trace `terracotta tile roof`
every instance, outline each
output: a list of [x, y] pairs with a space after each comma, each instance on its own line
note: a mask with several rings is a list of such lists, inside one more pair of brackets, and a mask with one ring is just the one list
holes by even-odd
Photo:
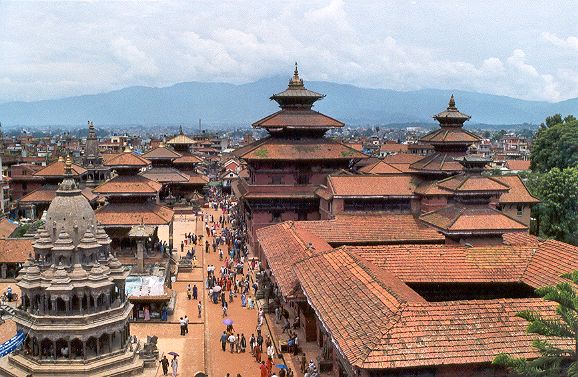
[[505, 164], [508, 169], [516, 171], [525, 171], [530, 170], [530, 166], [531, 162], [530, 160], [506, 160]]
[[362, 152], [363, 148], [363, 144], [361, 143], [346, 143], [346, 145], [353, 149], [358, 150], [356, 151]]
[[93, 192], [97, 194], [109, 195], [122, 194], [135, 194], [156, 195], [161, 189], [163, 185], [159, 183], [140, 175], [135, 175], [133, 176], [117, 176], [93, 189]]
[[458, 193], [487, 192], [508, 192], [509, 187], [493, 177], [479, 176], [470, 176], [462, 174], [459, 174], [446, 179], [442, 180], [437, 183], [440, 188], [453, 191]]
[[0, 239], [0, 263], [23, 263], [27, 260], [29, 255], [33, 252], [33, 239], [14, 239], [8, 238], [6, 239]]
[[538, 203], [539, 199], [536, 198], [530, 194], [527, 188], [519, 176], [515, 175], [510, 175], [504, 176], [495, 177], [495, 179], [501, 182], [506, 185], [510, 188], [508, 192], [502, 194], [499, 198], [499, 203]]
[[190, 184], [195, 185], [206, 184], [209, 182], [209, 178], [206, 176], [199, 174], [191, 174], [190, 176], [189, 174], [189, 179], [187, 183]]
[[523, 246], [497, 245], [468, 247], [461, 245], [443, 245], [394, 245], [372, 246], [346, 246], [345, 249], [368, 260], [381, 268], [386, 269], [406, 283], [480, 283], [503, 282], [519, 282], [523, 280], [524, 274], [535, 251], [532, 246]]
[[333, 246], [365, 244], [421, 243], [439, 243], [444, 241], [445, 237], [435, 230], [422, 224], [419, 220], [412, 215], [407, 214], [396, 214], [370, 215], [365, 214], [361, 215], [337, 215], [335, 219], [315, 221], [300, 221], [295, 223], [295, 228], [307, 230], [323, 239]]
[[103, 158], [103, 163], [105, 163], [116, 157], [120, 155], [122, 153], [103, 153], [102, 155], [101, 153], [102, 160]]
[[406, 153], [397, 153], [397, 154], [386, 156], [382, 159], [382, 161], [390, 164], [411, 164], [422, 159], [423, 157], [424, 156], [414, 154]]
[[[57, 161], [53, 163], [34, 173], [35, 176], [48, 177], [64, 177], [65, 173], [65, 161]], [[76, 164], [72, 164], [72, 175], [76, 177], [86, 173], [86, 169]]]
[[380, 335], [399, 318], [404, 306], [409, 302], [426, 303], [421, 297], [392, 274], [384, 270], [376, 268], [371, 263], [341, 249], [336, 250], [311, 257], [295, 265], [295, 271], [303, 291], [324, 327], [328, 329], [339, 351], [352, 365], [361, 366], [364, 360], [380, 341]]
[[454, 194], [450, 191], [442, 188], [438, 186], [437, 182], [430, 182], [426, 181], [419, 184], [416, 188], [414, 192], [415, 194], [427, 196], [451, 196]]
[[173, 164], [194, 164], [203, 162], [204, 161], [200, 158], [196, 156], [190, 155], [182, 155], [184, 156], [179, 157], [174, 160], [173, 159]]
[[0, 218], [0, 239], [3, 239], [9, 237], [14, 231], [19, 226], [6, 218], [2, 218], [1, 220]]
[[406, 144], [392, 143], [383, 143], [380, 148], [380, 152], [407, 152], [408, 150], [408, 145]]
[[375, 197], [398, 196], [413, 196], [415, 188], [415, 179], [410, 176], [403, 176], [399, 175], [389, 176], [379, 176], [354, 175], [350, 176], [328, 176], [328, 187], [332, 192], [335, 197], [341, 196], [346, 197]]
[[142, 157], [149, 160], [159, 159], [163, 160], [166, 159], [170, 159], [172, 160], [182, 156], [178, 153], [168, 148], [164, 147], [158, 147], [156, 148], [151, 150], [146, 153], [143, 154]]
[[189, 181], [190, 175], [183, 173], [178, 170], [174, 168], [166, 167], [160, 167], [156, 168], [154, 167], [138, 174], [156, 182], [163, 183], [185, 183]]
[[479, 136], [460, 127], [442, 127], [436, 130], [435, 130], [420, 138], [419, 141], [424, 143], [435, 144], [463, 144], [467, 143], [471, 144], [481, 140]]
[[132, 167], [145, 167], [150, 165], [150, 161], [133, 153], [129, 152], [125, 152], [117, 155], [109, 159], [104, 159], [103, 165], [113, 167], [123, 167], [127, 166]]
[[492, 208], [483, 206], [470, 207], [457, 204], [444, 207], [440, 209], [425, 213], [420, 216], [420, 220], [438, 229], [447, 235], [456, 234], [491, 234], [502, 233], [510, 231], [526, 231], [529, 227], [509, 217], [502, 212]]
[[[527, 333], [527, 322], [515, 315], [522, 310], [535, 310], [547, 317], [555, 315], [555, 304], [539, 299], [499, 299], [483, 301], [462, 301], [431, 303], [410, 303], [402, 310], [400, 315], [390, 328], [385, 328], [378, 344], [374, 346], [362, 363], [361, 367], [371, 369], [386, 369], [409, 368], [446, 365], [481, 364], [490, 363], [498, 353], [507, 353], [516, 357], [533, 358], [539, 356], [531, 342], [539, 336]], [[568, 340], [553, 339], [555, 344], [569, 346]]]
[[259, 120], [252, 124], [253, 127], [258, 128], [318, 128], [322, 129], [331, 128], [339, 128], [344, 126], [344, 123], [328, 116], [312, 110], [288, 110], [284, 109]]
[[174, 211], [167, 207], [151, 203], [110, 203], [95, 212], [96, 220], [104, 226], [130, 226], [142, 224], [146, 225], [164, 225], [169, 224], [172, 220], [174, 215]]
[[189, 137], [183, 134], [179, 134], [167, 141], [167, 144], [171, 145], [180, 144], [188, 144], [193, 145], [191, 144], [196, 144], [197, 142]]
[[351, 148], [346, 145], [331, 139], [321, 138], [303, 139], [297, 140], [268, 137], [246, 146], [235, 151], [235, 155], [246, 160], [332, 160], [348, 160], [366, 158], [367, 156]]
[[411, 164], [410, 167], [411, 169], [419, 171], [442, 172], [460, 172], [463, 170], [463, 166], [458, 162], [454, 160], [454, 156], [448, 154], [442, 153], [434, 153], [427, 156], [423, 157], [418, 161]]
[[[23, 204], [32, 203], [30, 204], [39, 203], [50, 203], [56, 196], [57, 186], [45, 186], [36, 190], [21, 198], [19, 202]], [[86, 188], [81, 191], [82, 195], [90, 202], [95, 201], [96, 197], [91, 191], [91, 190]]]
[[315, 199], [316, 195], [315, 193], [318, 188], [318, 185], [248, 185], [245, 179], [239, 179], [233, 182], [233, 190], [236, 190], [237, 197], [242, 197], [246, 199], [271, 198], [282, 198], [305, 199]]
[[540, 243], [540, 239], [536, 236], [521, 232], [513, 232], [511, 233], [504, 233], [503, 236], [504, 244], [511, 245], [528, 245], [535, 246]]
[[378, 162], [372, 165], [365, 166], [359, 169], [360, 172], [372, 174], [402, 174], [403, 172], [397, 165], [389, 164], [382, 161], [378, 161]]
[[[368, 247], [344, 247], [310, 257], [295, 265], [295, 271], [304, 293], [323, 325], [331, 335], [336, 348], [350, 364], [362, 368], [377, 370], [433, 366], [490, 363], [498, 353], [504, 352], [520, 357], [530, 358], [538, 356], [531, 342], [538, 336], [527, 333], [527, 322], [516, 316], [520, 310], [537, 310], [547, 317], [555, 314], [555, 303], [536, 298], [451, 301], [445, 302], [426, 302], [403, 282], [448, 282], [500, 282], [523, 281], [536, 288], [534, 277], [547, 276], [539, 285], [560, 282], [559, 274], [578, 268], [578, 248], [566, 244], [560, 259], [555, 254], [561, 245], [551, 244], [544, 247], [494, 246], [468, 248], [460, 245], [416, 245]], [[566, 340], [554, 339], [555, 344], [571, 345]]]
[[[294, 295], [298, 285], [297, 278], [293, 270], [294, 264], [298, 261], [309, 256], [332, 249], [325, 241], [311, 233], [303, 229], [297, 230], [294, 225], [294, 222], [284, 222], [282, 223], [273, 225], [262, 228], [256, 231], [258, 241], [270, 267], [281, 292], [284, 297], [289, 298]], [[308, 247], [310, 242], [313, 247]]]

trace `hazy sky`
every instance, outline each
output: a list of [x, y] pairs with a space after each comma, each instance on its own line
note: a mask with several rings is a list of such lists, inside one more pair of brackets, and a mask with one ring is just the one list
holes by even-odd
[[41, 99], [102, 92], [134, 85], [165, 86], [184, 81], [220, 81], [243, 83], [274, 75], [291, 75], [294, 60], [299, 62], [304, 79], [325, 80], [364, 86], [405, 90], [432, 88], [471, 90], [528, 99], [556, 101], [578, 96], [578, 1], [561, 1], [415, 0], [411, 1], [359, 0], [174, 1], [127, 2], [123, 1], [87, 1], [37, 2], [0, 0], [0, 101]]

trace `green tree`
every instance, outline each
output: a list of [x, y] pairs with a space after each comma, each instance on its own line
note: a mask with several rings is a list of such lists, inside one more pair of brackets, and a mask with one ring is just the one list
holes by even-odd
[[531, 168], [533, 171], [546, 172], [555, 167], [562, 169], [569, 167], [573, 167], [578, 166], [578, 122], [574, 116], [570, 115], [562, 119], [559, 113], [553, 116], [546, 118], [546, 127], [541, 127], [538, 132], [533, 142], [531, 156]]
[[[544, 318], [541, 314], [534, 311], [522, 311], [516, 315], [528, 321], [527, 332], [544, 336], [571, 339], [575, 347], [566, 349], [558, 347], [545, 339], [536, 339], [532, 343], [541, 356], [532, 360], [513, 357], [507, 354], [500, 354], [495, 357], [493, 364], [502, 366], [521, 375], [531, 377], [558, 377], [562, 376], [573, 377], [578, 377], [578, 293], [573, 285], [567, 281], [554, 286], [544, 287], [536, 290], [536, 293], [546, 300], [558, 303], [556, 312], [559, 317], [551, 318]], [[578, 271], [563, 276], [578, 285]]]
[[578, 239], [578, 167], [568, 168], [562, 170], [555, 168], [546, 173], [535, 173], [531, 175], [528, 181], [528, 187], [531, 193], [540, 199], [541, 203], [534, 207], [534, 214], [539, 220], [539, 225], [540, 235], [548, 238], [552, 238], [577, 245]]

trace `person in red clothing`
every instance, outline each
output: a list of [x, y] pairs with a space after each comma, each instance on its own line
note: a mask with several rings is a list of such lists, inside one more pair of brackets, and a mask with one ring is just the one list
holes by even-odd
[[266, 363], [262, 361], [260, 367], [260, 377], [268, 377], [268, 373], [267, 368], [265, 364]]
[[272, 362], [272, 358], [269, 356], [266, 363], [267, 375], [267, 376], [271, 376], [272, 370], [272, 366], [273, 366]]

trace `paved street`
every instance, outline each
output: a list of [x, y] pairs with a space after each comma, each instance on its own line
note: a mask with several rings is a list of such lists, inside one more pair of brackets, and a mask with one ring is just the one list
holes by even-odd
[[[210, 264], [215, 265], [218, 271], [221, 264], [217, 253], [210, 252], [206, 254], [202, 246], [198, 244], [196, 252], [198, 259], [197, 266], [192, 273], [180, 273], [173, 287], [177, 294], [177, 302], [174, 315], [170, 317], [168, 323], [135, 323], [131, 325], [132, 333], [143, 339], [148, 335], [156, 335], [160, 338], [158, 343], [161, 354], [171, 351], [180, 353], [179, 376], [192, 376], [198, 371], [206, 370], [209, 376], [224, 376], [228, 373], [233, 377], [239, 373], [243, 376], [259, 376], [259, 367], [248, 347], [246, 353], [230, 353], [221, 351], [220, 336], [225, 329], [223, 321], [221, 305], [212, 303], [208, 300], [204, 282], [206, 267]], [[248, 342], [256, 327], [258, 311], [241, 307], [240, 295], [229, 306], [228, 317], [234, 321], [235, 334], [244, 334]], [[181, 256], [180, 246], [185, 234], [189, 232], [203, 233], [203, 244], [206, 237], [202, 220], [196, 221], [193, 215], [176, 215], [173, 234], [175, 247]], [[187, 300], [186, 289], [188, 284], [197, 284], [203, 307], [202, 319], [197, 319], [197, 302]], [[189, 334], [183, 337], [179, 335], [178, 319], [185, 314], [190, 318]], [[149, 370], [151, 376], [163, 375], [160, 368], [154, 372]], [[212, 214], [217, 218], [220, 214], [216, 211], [204, 209], [204, 212]], [[267, 327], [263, 325], [263, 337], [267, 334]], [[274, 364], [283, 363], [279, 360], [275, 360]], [[227, 253], [226, 244], [222, 250]], [[189, 249], [185, 246], [185, 253]], [[211, 236], [209, 242], [213, 241]]]

